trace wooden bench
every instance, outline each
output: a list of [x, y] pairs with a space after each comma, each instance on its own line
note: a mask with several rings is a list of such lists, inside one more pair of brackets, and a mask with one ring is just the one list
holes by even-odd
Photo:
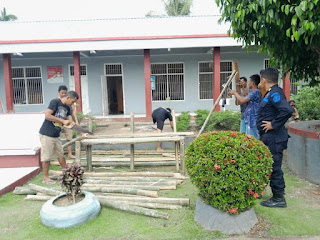
[[[114, 138], [99, 138], [103, 136], [95, 136], [91, 138], [81, 140], [81, 144], [86, 147], [86, 153], [88, 170], [92, 172], [92, 145], [109, 145], [126, 144], [130, 144], [130, 171], [134, 170], [134, 144], [141, 143], [165, 142], [176, 142], [175, 146], [176, 150], [175, 153], [176, 167], [176, 171], [180, 170], [179, 158], [177, 149], [179, 145], [180, 151], [180, 156], [181, 170], [184, 175], [185, 173], [185, 137], [178, 134], [171, 134], [171, 136], [167, 136], [161, 133], [159, 134], [150, 134], [151, 136], [140, 135], [136, 135], [132, 134], [133, 135], [128, 137]], [[77, 148], [80, 149], [80, 142], [76, 146], [76, 157], [79, 153], [77, 155]]]

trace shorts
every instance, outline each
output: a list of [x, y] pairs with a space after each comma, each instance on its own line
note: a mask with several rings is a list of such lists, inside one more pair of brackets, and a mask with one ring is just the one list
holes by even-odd
[[44, 162], [50, 161], [50, 159], [54, 157], [63, 158], [64, 156], [64, 154], [60, 138], [58, 137], [51, 137], [40, 134], [41, 152], [41, 161]]
[[71, 141], [73, 137], [73, 130], [69, 128], [63, 127], [62, 130], [63, 130], [67, 141]]
[[164, 124], [164, 122], [162, 121], [157, 121], [157, 129], [162, 130], [163, 130]]

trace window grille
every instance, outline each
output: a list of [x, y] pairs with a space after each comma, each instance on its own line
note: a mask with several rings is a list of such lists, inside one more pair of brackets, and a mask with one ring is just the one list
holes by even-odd
[[[80, 65], [80, 75], [82, 76], [86, 76], [87, 74], [87, 72], [86, 65]], [[71, 65], [70, 68], [70, 76], [74, 76], [74, 65]]]
[[166, 64], [160, 63], [162, 64], [151, 64], [151, 75], [155, 77], [155, 90], [152, 90], [152, 98], [154, 101], [175, 100], [184, 100], [184, 63], [164, 63]]
[[269, 63], [269, 59], [265, 59], [264, 62], [264, 69], [268, 68], [269, 67], [270, 67]]
[[[212, 84], [213, 78], [213, 62], [200, 62], [199, 65], [199, 93], [200, 99], [213, 99], [213, 88]], [[229, 76], [231, 75], [232, 71], [232, 61], [228, 61], [224, 62], [220, 62], [220, 83], [221, 84], [220, 88], [221, 90], [223, 89], [222, 85], [227, 82]], [[222, 96], [225, 98], [229, 97], [227, 92]]]
[[298, 90], [298, 86], [297, 83], [298, 81], [294, 79], [290, 79], [290, 93], [293, 94], [297, 94]]
[[43, 104], [42, 82], [41, 67], [13, 67], [12, 70], [13, 92], [14, 100], [14, 104]]
[[106, 63], [105, 68], [106, 75], [121, 75], [122, 73], [122, 69], [121, 64], [107, 64]]

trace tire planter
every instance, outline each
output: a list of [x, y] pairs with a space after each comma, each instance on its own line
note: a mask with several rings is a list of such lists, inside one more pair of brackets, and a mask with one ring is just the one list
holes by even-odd
[[41, 222], [46, 226], [54, 228], [68, 228], [83, 224], [88, 221], [98, 216], [101, 208], [100, 203], [96, 196], [89, 192], [84, 192], [85, 198], [81, 201], [73, 205], [66, 206], [62, 207], [56, 206], [52, 203], [59, 198], [65, 196], [65, 193], [58, 196], [54, 197], [46, 202], [42, 207], [40, 214]]

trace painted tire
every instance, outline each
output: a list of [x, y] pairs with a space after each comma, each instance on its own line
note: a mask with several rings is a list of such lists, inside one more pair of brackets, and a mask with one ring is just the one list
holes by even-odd
[[41, 222], [45, 225], [49, 227], [56, 228], [68, 228], [80, 225], [98, 216], [101, 208], [100, 203], [96, 196], [89, 192], [84, 192], [85, 198], [81, 201], [73, 205], [62, 207], [57, 206], [53, 205], [53, 202], [60, 197], [66, 194], [62, 194], [58, 196], [54, 197], [46, 202], [42, 207], [40, 214]]

